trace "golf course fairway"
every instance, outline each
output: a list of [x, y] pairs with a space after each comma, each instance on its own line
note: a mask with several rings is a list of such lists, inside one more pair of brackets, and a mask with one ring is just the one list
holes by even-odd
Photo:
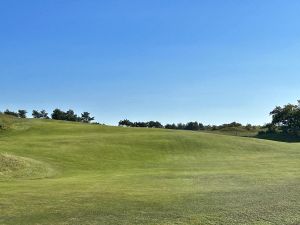
[[112, 127], [92, 124], [36, 119], [14, 119], [0, 115], [2, 122], [7, 124], [8, 129], [0, 130], [0, 224], [11, 225], [51, 224], [66, 225], [100, 224], [123, 225], [132, 225], [136, 224], [149, 225], [195, 224], [200, 225], [235, 225], [239, 224], [250, 225], [300, 225], [300, 144], [270, 141], [251, 138], [229, 136], [210, 133], [159, 129]]

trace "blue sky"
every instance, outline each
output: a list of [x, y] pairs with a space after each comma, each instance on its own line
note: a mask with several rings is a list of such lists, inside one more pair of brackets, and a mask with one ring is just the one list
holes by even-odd
[[235, 121], [245, 123], [262, 124], [270, 120], [268, 114], [274, 106], [296, 101], [300, 96], [300, 1], [296, 0], [250, 0], [209, 0], [205, 1], [159, 0], [96, 1], [72, 0], [18, 1], [0, 1], [0, 110], [24, 108], [28, 110], [37, 109], [45, 109], [49, 111], [56, 107], [67, 110], [71, 108], [78, 112], [89, 111], [101, 122], [116, 124], [120, 119], [127, 118], [134, 121], [149, 120], [158, 120], [164, 123], [173, 122], [201, 121], [206, 124], [217, 124]]

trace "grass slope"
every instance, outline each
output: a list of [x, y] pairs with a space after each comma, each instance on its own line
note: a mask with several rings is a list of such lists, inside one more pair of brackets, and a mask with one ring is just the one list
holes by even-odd
[[[11, 175], [10, 179], [0, 179], [0, 224], [79, 224], [111, 224], [116, 225], [149, 224], [196, 224], [200, 225], [219, 224], [251, 224], [255, 225], [284, 224], [295, 225], [300, 224], [300, 145], [296, 143], [282, 143], [256, 139], [195, 132], [154, 129], [122, 128], [57, 121], [37, 120], [16, 120], [10, 124], [11, 129], [0, 131], [0, 153], [18, 160], [22, 157], [27, 160], [32, 160], [50, 171], [47, 176], [39, 177], [34, 175], [15, 176]], [[34, 163], [28, 167], [36, 167]]]
[[47, 164], [39, 162], [39, 161], [23, 157], [20, 157], [1, 153], [0, 156], [0, 181], [10, 179], [17, 178], [36, 179], [41, 178], [50, 177], [54, 175], [53, 170]]

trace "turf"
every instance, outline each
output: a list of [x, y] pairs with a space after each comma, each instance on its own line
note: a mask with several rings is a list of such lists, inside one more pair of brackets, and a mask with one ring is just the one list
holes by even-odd
[[232, 225], [239, 224], [268, 225], [272, 224], [285, 225], [300, 225], [300, 143], [283, 143], [252, 138], [230, 136], [206, 133], [157, 129], [125, 128], [46, 120], [29, 119], [12, 121], [0, 115], [0, 122], [5, 120], [9, 129], [0, 131], [0, 160], [2, 173], [0, 173], [0, 224], [26, 225], [33, 224], [109, 224], [118, 225], [147, 224], [151, 225], [184, 224], [214, 225], [227, 224]]

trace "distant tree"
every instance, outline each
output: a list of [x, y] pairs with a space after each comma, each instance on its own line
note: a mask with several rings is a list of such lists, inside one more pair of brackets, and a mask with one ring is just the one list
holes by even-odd
[[70, 121], [79, 121], [80, 120], [76, 114], [75, 114], [73, 110], [69, 109], [71, 110], [68, 110], [65, 114], [65, 120]]
[[148, 127], [148, 124], [145, 122], [134, 122], [133, 125], [133, 127]]
[[160, 122], [156, 121], [142, 122], [132, 122], [127, 119], [125, 119], [120, 121], [119, 122], [119, 126], [136, 127], [141, 127], [158, 128], [163, 128], [163, 126]]
[[127, 119], [126, 119], [119, 121], [119, 126], [125, 126], [129, 127], [133, 126], [133, 123]]
[[33, 110], [32, 113], [33, 118], [49, 119], [48, 114], [45, 110], [37, 111], [39, 110]]
[[66, 120], [66, 113], [63, 111], [57, 108], [56, 108], [51, 115], [51, 118], [55, 120]]
[[33, 110], [32, 113], [33, 118], [41, 118], [41, 116], [38, 110]]
[[147, 127], [154, 128], [162, 128], [163, 127], [161, 123], [157, 121], [151, 121], [147, 122]]
[[177, 129], [177, 127], [174, 123], [172, 124], [166, 124], [165, 127], [167, 129]]
[[90, 113], [88, 112], [83, 112], [81, 115], [81, 121], [85, 123], [88, 123], [94, 120], [94, 117], [90, 117]]
[[19, 117], [19, 114], [16, 112], [11, 111], [7, 109], [8, 110], [4, 111], [4, 114], [16, 117]]
[[49, 119], [48, 114], [45, 110], [41, 110], [40, 113], [41, 118], [45, 119]]
[[212, 126], [210, 125], [206, 125], [206, 127], [205, 125], [203, 129], [206, 130], [212, 130]]
[[215, 125], [213, 125], [212, 128], [213, 131], [217, 130], [219, 128]]
[[126, 119], [124, 120], [119, 121], [119, 126], [135, 127], [139, 127], [158, 128], [174, 129], [178, 129], [185, 130], [183, 129], [190, 130], [204, 130], [205, 128], [205, 127], [202, 123], [194, 122], [190, 122], [186, 124], [182, 123], [178, 123], [177, 125], [173, 123], [174, 124], [167, 124], [164, 126], [158, 121], [139, 122], [132, 122]]
[[147, 125], [147, 127], [151, 128], [155, 128], [156, 126], [156, 122], [154, 121], [150, 121], [146, 123]]
[[21, 118], [26, 118], [27, 111], [25, 110], [18, 110], [18, 116]]
[[184, 130], [186, 126], [186, 125], [182, 123], [178, 123], [177, 125], [177, 129], [182, 130]]
[[155, 124], [155, 128], [163, 128], [163, 125], [158, 121], [156, 121]]
[[[186, 124], [185, 129], [188, 130], [192, 130], [197, 131], [195, 130], [200, 130], [200, 126], [198, 122], [190, 122]], [[201, 129], [203, 129], [203, 124], [201, 124]]]
[[249, 131], [253, 128], [251, 124], [247, 124], [245, 127], [245, 129]]
[[205, 127], [202, 123], [198, 123], [199, 129], [200, 130], [205, 130]]
[[242, 127], [242, 124], [241, 123], [234, 122], [227, 124], [223, 124], [219, 126], [218, 125], [218, 129], [229, 128], [233, 128]]
[[228, 125], [231, 127], [240, 127], [243, 125], [241, 123], [233, 122]]

